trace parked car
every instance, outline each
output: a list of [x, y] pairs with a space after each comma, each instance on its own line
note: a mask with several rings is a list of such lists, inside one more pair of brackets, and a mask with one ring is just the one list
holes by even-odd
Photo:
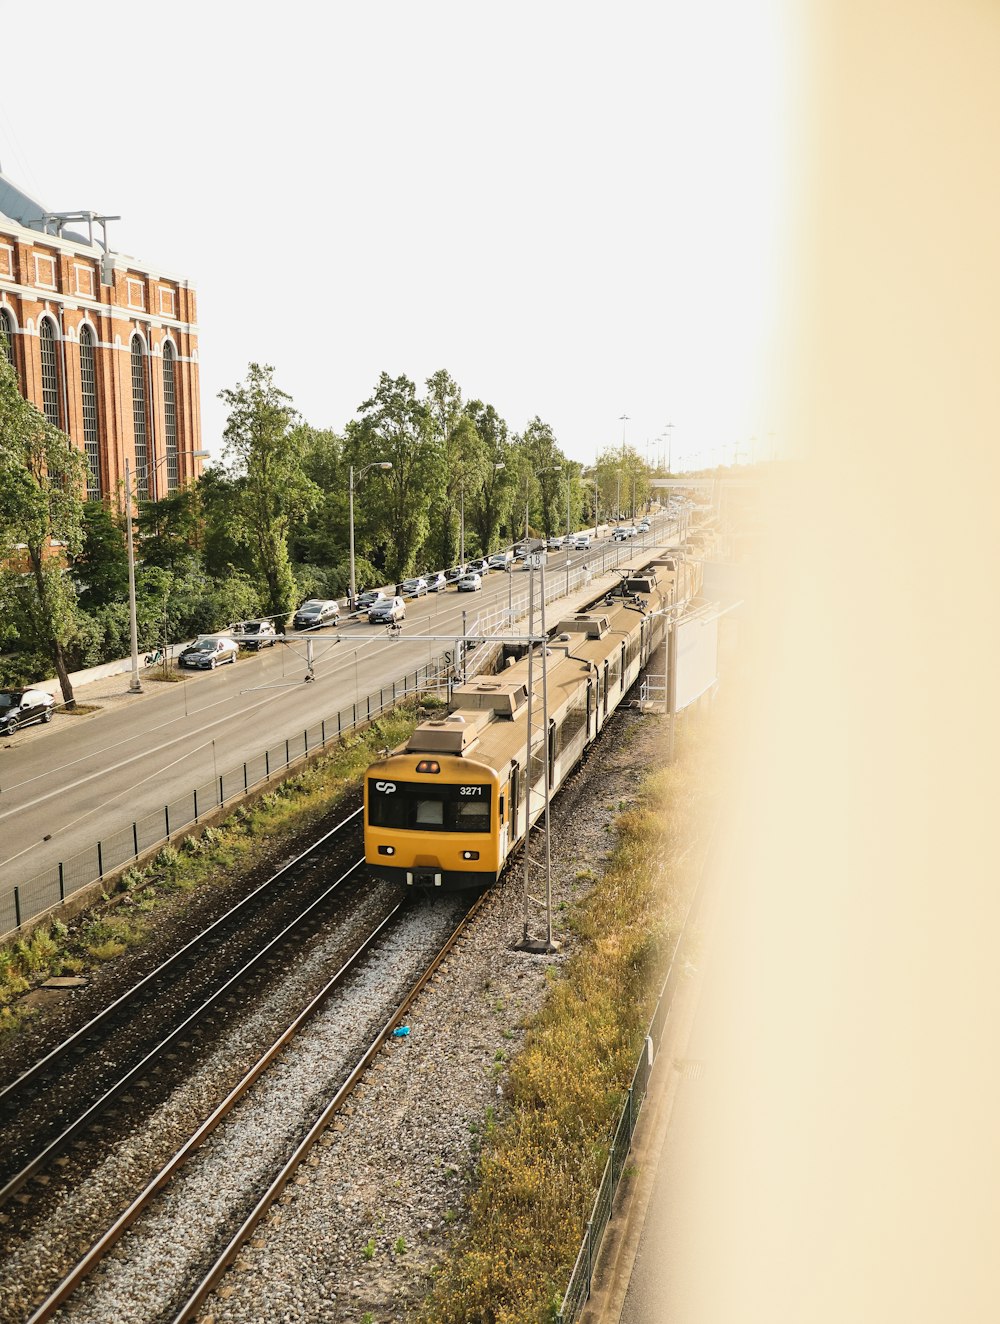
[[468, 591], [477, 591], [482, 589], [482, 579], [479, 573], [473, 572], [465, 575], [458, 581], [457, 588], [459, 592]]
[[368, 614], [369, 622], [375, 624], [386, 624], [403, 620], [405, 616], [405, 604], [403, 598], [399, 596], [384, 597], [372, 605]]
[[364, 590], [356, 596], [355, 609], [360, 612], [367, 612], [376, 602], [385, 598], [386, 594], [380, 589]]
[[250, 651], [255, 651], [264, 646], [273, 647], [275, 642], [275, 627], [269, 619], [262, 619], [237, 623], [232, 627], [234, 634], [250, 636], [241, 640], [242, 646]]
[[471, 559], [467, 568], [467, 573], [473, 573], [483, 575], [488, 574], [491, 568], [488, 558], [480, 558], [476, 557]]
[[575, 550], [589, 550], [591, 543], [591, 536], [586, 533], [582, 534], [577, 534], [574, 540], [573, 545]]
[[21, 727], [37, 721], [48, 723], [52, 718], [56, 700], [46, 690], [30, 689], [0, 690], [0, 734], [9, 735]]
[[562, 536], [555, 535], [548, 538], [546, 545], [549, 550], [557, 550], [562, 548], [564, 540]]
[[513, 552], [508, 550], [495, 553], [488, 558], [488, 563], [490, 568], [496, 570], [509, 570], [513, 562]]
[[235, 663], [239, 652], [239, 646], [235, 639], [227, 635], [216, 634], [198, 636], [193, 643], [181, 651], [177, 658], [177, 663], [180, 667], [200, 669], [212, 669], [227, 662]]
[[403, 581], [400, 586], [403, 594], [409, 596], [417, 596], [426, 595], [428, 591], [428, 581], [422, 576], [418, 576], [409, 578]]
[[428, 592], [438, 592], [444, 590], [447, 586], [448, 582], [445, 572], [437, 572], [428, 576]]
[[637, 528], [638, 532], [648, 532], [650, 529], [650, 525], [648, 521], [644, 519], [638, 523]]
[[294, 618], [294, 627], [298, 630], [310, 629], [337, 622], [340, 612], [339, 602], [331, 600], [310, 599], [303, 603], [296, 612]]
[[456, 582], [464, 576], [468, 571], [468, 567], [464, 563], [450, 568], [445, 573], [445, 577], [448, 583]]

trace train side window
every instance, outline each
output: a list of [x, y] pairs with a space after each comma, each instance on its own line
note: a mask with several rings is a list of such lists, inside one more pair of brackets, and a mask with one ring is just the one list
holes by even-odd
[[499, 798], [499, 822], [501, 825], [504, 821], [505, 801], [505, 797], [502, 793]]

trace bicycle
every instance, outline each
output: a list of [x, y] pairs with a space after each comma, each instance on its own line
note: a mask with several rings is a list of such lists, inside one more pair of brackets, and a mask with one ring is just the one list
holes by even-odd
[[145, 655], [144, 664], [147, 668], [154, 666], [163, 661], [164, 654], [162, 649], [157, 648]]

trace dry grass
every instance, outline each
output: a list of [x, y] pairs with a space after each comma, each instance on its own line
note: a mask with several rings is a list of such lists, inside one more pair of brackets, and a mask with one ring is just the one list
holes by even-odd
[[507, 1082], [508, 1116], [483, 1145], [467, 1237], [443, 1268], [419, 1316], [425, 1324], [538, 1324], [557, 1315], [608, 1155], [609, 1144], [649, 1023], [670, 947], [707, 850], [706, 807], [720, 787], [714, 716], [688, 718], [677, 763], [650, 776], [617, 821], [617, 848], [605, 874], [569, 913], [580, 943], [529, 1029], [524, 1047], [510, 1062]]

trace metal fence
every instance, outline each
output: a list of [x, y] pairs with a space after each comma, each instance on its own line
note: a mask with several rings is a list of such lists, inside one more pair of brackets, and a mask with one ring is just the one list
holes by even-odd
[[591, 1294], [594, 1268], [606, 1228], [612, 1214], [614, 1198], [623, 1173], [653, 1065], [659, 1052], [663, 1031], [687, 952], [703, 904], [705, 885], [703, 874], [674, 947], [667, 974], [659, 995], [642, 1052], [638, 1062], [612, 1139], [608, 1158], [590, 1217], [586, 1224], [582, 1243], [557, 1318], [558, 1324], [573, 1324]]
[[[452, 661], [450, 653], [351, 705], [312, 727], [260, 752], [256, 757], [200, 786], [36, 876], [0, 892], [0, 939], [18, 930], [23, 924], [79, 890], [118, 870], [184, 828], [198, 823], [201, 818], [277, 774], [296, 760], [385, 711], [401, 698], [442, 682]], [[553, 601], [626, 563], [635, 562], [636, 554], [654, 543], [658, 533], [650, 532], [639, 538], [607, 546], [579, 567], [558, 564], [558, 553], [550, 554], [546, 566], [546, 601]], [[501, 634], [527, 612], [527, 590], [514, 597], [514, 578], [508, 584], [508, 604], [483, 614], [467, 630], [468, 637], [478, 640]], [[463, 675], [468, 679], [487, 662], [491, 651], [488, 646], [467, 653], [462, 661]]]
[[226, 804], [237, 801], [252, 788], [266, 782], [298, 760], [393, 707], [396, 702], [445, 683], [450, 673], [442, 657], [345, 707], [311, 727], [266, 748], [242, 764], [224, 772], [180, 797], [41, 873], [0, 893], [0, 938], [10, 935], [31, 919], [86, 886], [127, 865], [148, 850], [167, 841], [173, 833], [198, 823], [200, 819]]

